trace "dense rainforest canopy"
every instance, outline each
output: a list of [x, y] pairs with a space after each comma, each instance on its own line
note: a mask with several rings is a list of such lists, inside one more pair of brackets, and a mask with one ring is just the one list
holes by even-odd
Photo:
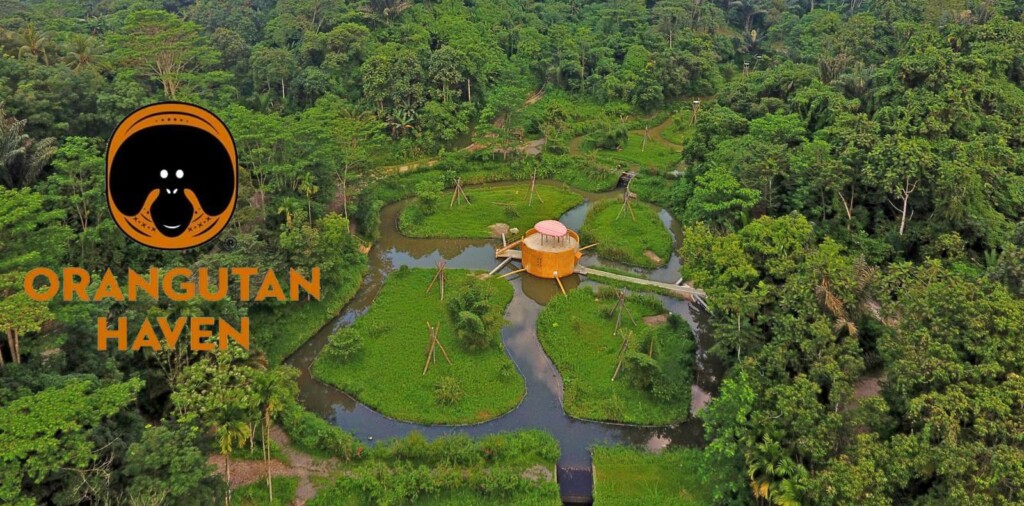
[[[360, 249], [376, 236], [382, 204], [417, 194], [426, 202], [464, 173], [491, 179], [527, 178], [532, 170], [571, 183], [617, 179], [615, 164], [575, 147], [580, 136], [598, 148], [621, 149], [628, 131], [650, 118], [688, 123], [674, 171], [642, 170], [633, 187], [641, 199], [666, 207], [683, 224], [682, 277], [707, 291], [715, 353], [730, 367], [720, 392], [704, 411], [706, 484], [719, 504], [1022, 504], [1024, 496], [1024, 3], [1012, 0], [519, 0], [93, 0], [0, 0], [0, 327], [6, 337], [0, 347], [0, 504], [207, 504], [227, 489], [205, 458], [268, 441], [272, 419], [291, 429], [293, 438], [349, 459], [362, 449], [295, 404], [295, 370], [278, 364], [340, 309], [359, 284], [366, 261]], [[120, 119], [142, 105], [163, 100], [195, 102], [217, 113], [233, 131], [241, 169], [238, 209], [221, 239], [192, 250], [163, 253], [125, 238], [109, 217], [104, 196], [104, 143]], [[55, 303], [33, 302], [21, 289], [26, 271], [70, 266], [118, 274], [164, 267], [322, 270], [322, 300], [296, 304], [243, 302], [236, 294], [217, 302], [152, 300]], [[226, 319], [253, 317], [254, 349], [205, 354], [177, 350], [113, 353], [95, 350], [97, 317], [152, 318], [209, 314]], [[414, 160], [432, 162], [431, 183], [419, 186], [394, 168]], [[541, 154], [523, 155], [517, 145], [544, 138]], [[880, 395], [863, 395], [865, 378], [880, 379]], [[691, 121], [691, 100], [702, 100]]]

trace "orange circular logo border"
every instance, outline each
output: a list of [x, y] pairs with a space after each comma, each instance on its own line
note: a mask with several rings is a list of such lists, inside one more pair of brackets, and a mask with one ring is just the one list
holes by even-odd
[[[123, 119], [115, 129], [108, 142], [106, 153], [105, 187], [108, 209], [119, 229], [134, 241], [151, 248], [166, 250], [179, 250], [200, 246], [215, 238], [228, 224], [234, 213], [237, 201], [239, 173], [235, 143], [226, 125], [213, 113], [202, 107], [182, 102], [161, 102], [140, 107]], [[176, 237], [168, 237], [161, 234], [149, 235], [141, 233], [115, 205], [110, 189], [110, 176], [113, 162], [119, 148], [132, 135], [146, 128], [166, 125], [176, 125], [197, 128], [210, 134], [225, 148], [231, 162], [234, 185], [231, 198], [225, 211], [213, 218], [214, 223], [197, 234], [186, 234]]]

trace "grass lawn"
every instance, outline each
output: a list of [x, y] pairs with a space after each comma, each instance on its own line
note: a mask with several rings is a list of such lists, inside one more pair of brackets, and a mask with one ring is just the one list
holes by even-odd
[[[535, 198], [532, 206], [528, 206], [529, 196], [529, 181], [486, 188], [470, 188], [465, 191], [472, 204], [461, 203], [449, 208], [452, 191], [446, 189], [435, 213], [416, 220], [419, 215], [418, 204], [414, 203], [405, 208], [400, 217], [400, 229], [406, 236], [419, 237], [483, 238], [491, 237], [489, 226], [496, 223], [505, 223], [525, 232], [537, 222], [546, 219], [557, 219], [565, 212], [582, 202], [583, 198], [575, 192], [551, 184], [537, 184], [537, 190], [543, 202]], [[497, 203], [512, 203], [511, 208]]]
[[675, 144], [684, 145], [686, 141], [694, 133], [694, 127], [689, 124], [689, 111], [675, 117], [673, 124], [661, 132], [661, 136], [666, 140]]
[[277, 505], [286, 506], [293, 504], [298, 484], [298, 477], [276, 477], [272, 478], [274, 493], [274, 500], [271, 504], [264, 474], [263, 478], [251, 484], [240, 487], [232, 492], [232, 504], [238, 506], [254, 506]]
[[594, 482], [594, 502], [599, 505], [604, 504], [628, 506], [656, 506], [660, 505], [689, 506], [701, 506], [713, 504], [710, 492], [702, 482], [702, 473], [700, 469], [703, 453], [698, 449], [676, 449], [657, 454], [627, 447], [595, 447], [592, 452], [595, 471]]
[[[525, 394], [525, 383], [500, 343], [500, 330], [505, 309], [514, 294], [510, 282], [499, 278], [479, 279], [476, 271], [448, 269], [444, 303], [439, 301], [437, 285], [429, 294], [424, 294], [435, 273], [435, 269], [409, 269], [403, 267], [389, 276], [370, 310], [351, 327], [332, 337], [332, 341], [348, 332], [360, 336], [363, 343], [362, 349], [344, 360], [331, 353], [332, 343], [316, 360], [312, 371], [315, 376], [352, 394], [362, 402], [388, 416], [398, 419], [430, 424], [466, 424], [489, 420], [513, 409]], [[457, 341], [455, 331], [446, 303], [472, 285], [478, 285], [486, 295], [490, 308], [484, 320], [492, 322], [485, 328], [494, 345], [481, 351], [470, 351]], [[429, 335], [426, 323], [438, 324], [440, 319], [439, 339], [454, 364], [449, 365], [439, 351], [427, 374], [423, 374]], [[453, 377], [463, 394], [455, 404], [441, 405], [435, 397], [435, 389], [443, 377]]]
[[266, 354], [269, 362], [274, 364], [282, 362], [332, 319], [340, 313], [345, 304], [349, 302], [358, 290], [368, 265], [363, 254], [360, 264], [344, 266], [329, 277], [325, 274], [322, 280], [321, 300], [315, 300], [283, 304], [251, 314], [251, 329], [253, 333], [253, 339]]
[[642, 132], [630, 132], [627, 141], [620, 150], [599, 150], [595, 151], [597, 158], [607, 163], [618, 164], [632, 164], [662, 170], [671, 170], [680, 160], [680, 155], [678, 151], [661, 144], [649, 138], [644, 148], [643, 143], [643, 136]]
[[315, 506], [399, 504], [454, 505], [560, 505], [559, 490], [554, 478], [554, 469], [560, 453], [557, 441], [549, 434], [538, 430], [494, 434], [475, 440], [463, 434], [455, 434], [428, 441], [418, 432], [371, 448], [364, 460], [342, 466], [334, 476], [319, 481], [318, 494], [309, 504]]
[[[657, 373], [648, 376], [629, 365], [624, 365], [615, 382], [611, 380], [617, 366], [622, 332], [614, 336], [616, 296], [613, 289], [605, 288], [595, 292], [587, 288], [577, 288], [564, 297], [555, 297], [540, 314], [537, 325], [537, 338], [562, 375], [565, 384], [564, 407], [569, 415], [587, 419], [653, 425], [665, 425], [686, 419], [689, 413], [694, 357], [694, 342], [689, 326], [682, 320], [676, 319], [668, 324], [649, 326], [640, 319], [644, 316], [660, 314], [665, 311], [657, 299], [647, 296], [631, 296], [627, 304], [636, 320], [636, 326], [625, 312], [622, 317], [625, 333], [632, 332], [629, 356], [639, 359], [648, 357], [650, 338], [654, 339], [653, 361], [657, 363]], [[642, 378], [654, 378], [646, 387], [641, 384]]]
[[[626, 209], [619, 215], [622, 205], [620, 199], [609, 199], [595, 203], [588, 212], [580, 234], [584, 244], [599, 243], [595, 248], [598, 255], [603, 258], [641, 267], [654, 268], [667, 262], [671, 254], [673, 243], [672, 235], [659, 218], [657, 209], [647, 204], [638, 202], [631, 203], [635, 216], [635, 221]], [[644, 253], [648, 250], [658, 258], [658, 262]]]

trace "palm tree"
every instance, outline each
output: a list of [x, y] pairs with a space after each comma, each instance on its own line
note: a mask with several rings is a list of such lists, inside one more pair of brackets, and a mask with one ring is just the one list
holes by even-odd
[[[263, 432], [262, 439], [264, 457], [266, 465], [266, 475], [270, 503], [273, 503], [273, 492], [272, 477], [270, 469], [271, 453], [271, 433], [272, 419], [286, 406], [290, 399], [294, 399], [298, 392], [297, 384], [294, 380], [298, 374], [298, 370], [285, 366], [266, 371], [257, 377], [256, 386], [257, 395], [259, 396], [263, 418], [262, 425]], [[266, 370], [267, 364], [265, 358], [261, 357], [260, 364]]]
[[47, 48], [50, 44], [49, 37], [47, 34], [36, 29], [34, 25], [30, 24], [21, 31], [15, 35], [15, 42], [19, 45], [18, 54], [19, 59], [28, 53], [38, 60], [41, 55], [44, 64], [49, 65], [48, 59]]
[[79, 34], [75, 34], [68, 42], [66, 48], [66, 62], [75, 70], [80, 70], [94, 63], [99, 53], [97, 45], [94, 38], [87, 35]]
[[4, 104], [0, 101], [0, 182], [11, 188], [23, 187], [33, 184], [56, 151], [56, 141], [52, 137], [36, 141], [24, 132], [27, 121], [6, 116], [4, 112]]
[[220, 424], [216, 429], [216, 436], [218, 440], [219, 448], [224, 456], [226, 480], [229, 484], [225, 500], [225, 505], [230, 505], [231, 490], [230, 485], [231, 476], [230, 469], [230, 456], [235, 448], [243, 446], [246, 440], [248, 440], [252, 431], [250, 425], [242, 421], [234, 421]]
[[309, 218], [310, 226], [313, 226], [313, 217], [311, 209], [311, 198], [319, 191], [319, 187], [314, 182], [312, 175], [307, 172], [302, 175], [299, 181], [298, 189], [307, 197], [307, 209]]
[[767, 6], [765, 0], [730, 0], [728, 4], [729, 9], [737, 10], [744, 21], [744, 36], [750, 35], [754, 19], [759, 16], [762, 16], [768, 13]]

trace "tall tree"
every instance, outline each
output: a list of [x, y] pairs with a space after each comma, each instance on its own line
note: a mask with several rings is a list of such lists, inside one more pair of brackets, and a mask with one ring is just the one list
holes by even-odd
[[167, 11], [151, 10], [140, 10], [129, 13], [121, 30], [108, 36], [114, 60], [159, 83], [165, 96], [174, 99], [183, 85], [199, 70], [212, 65], [218, 60], [219, 54], [204, 38], [198, 25], [184, 21]]

